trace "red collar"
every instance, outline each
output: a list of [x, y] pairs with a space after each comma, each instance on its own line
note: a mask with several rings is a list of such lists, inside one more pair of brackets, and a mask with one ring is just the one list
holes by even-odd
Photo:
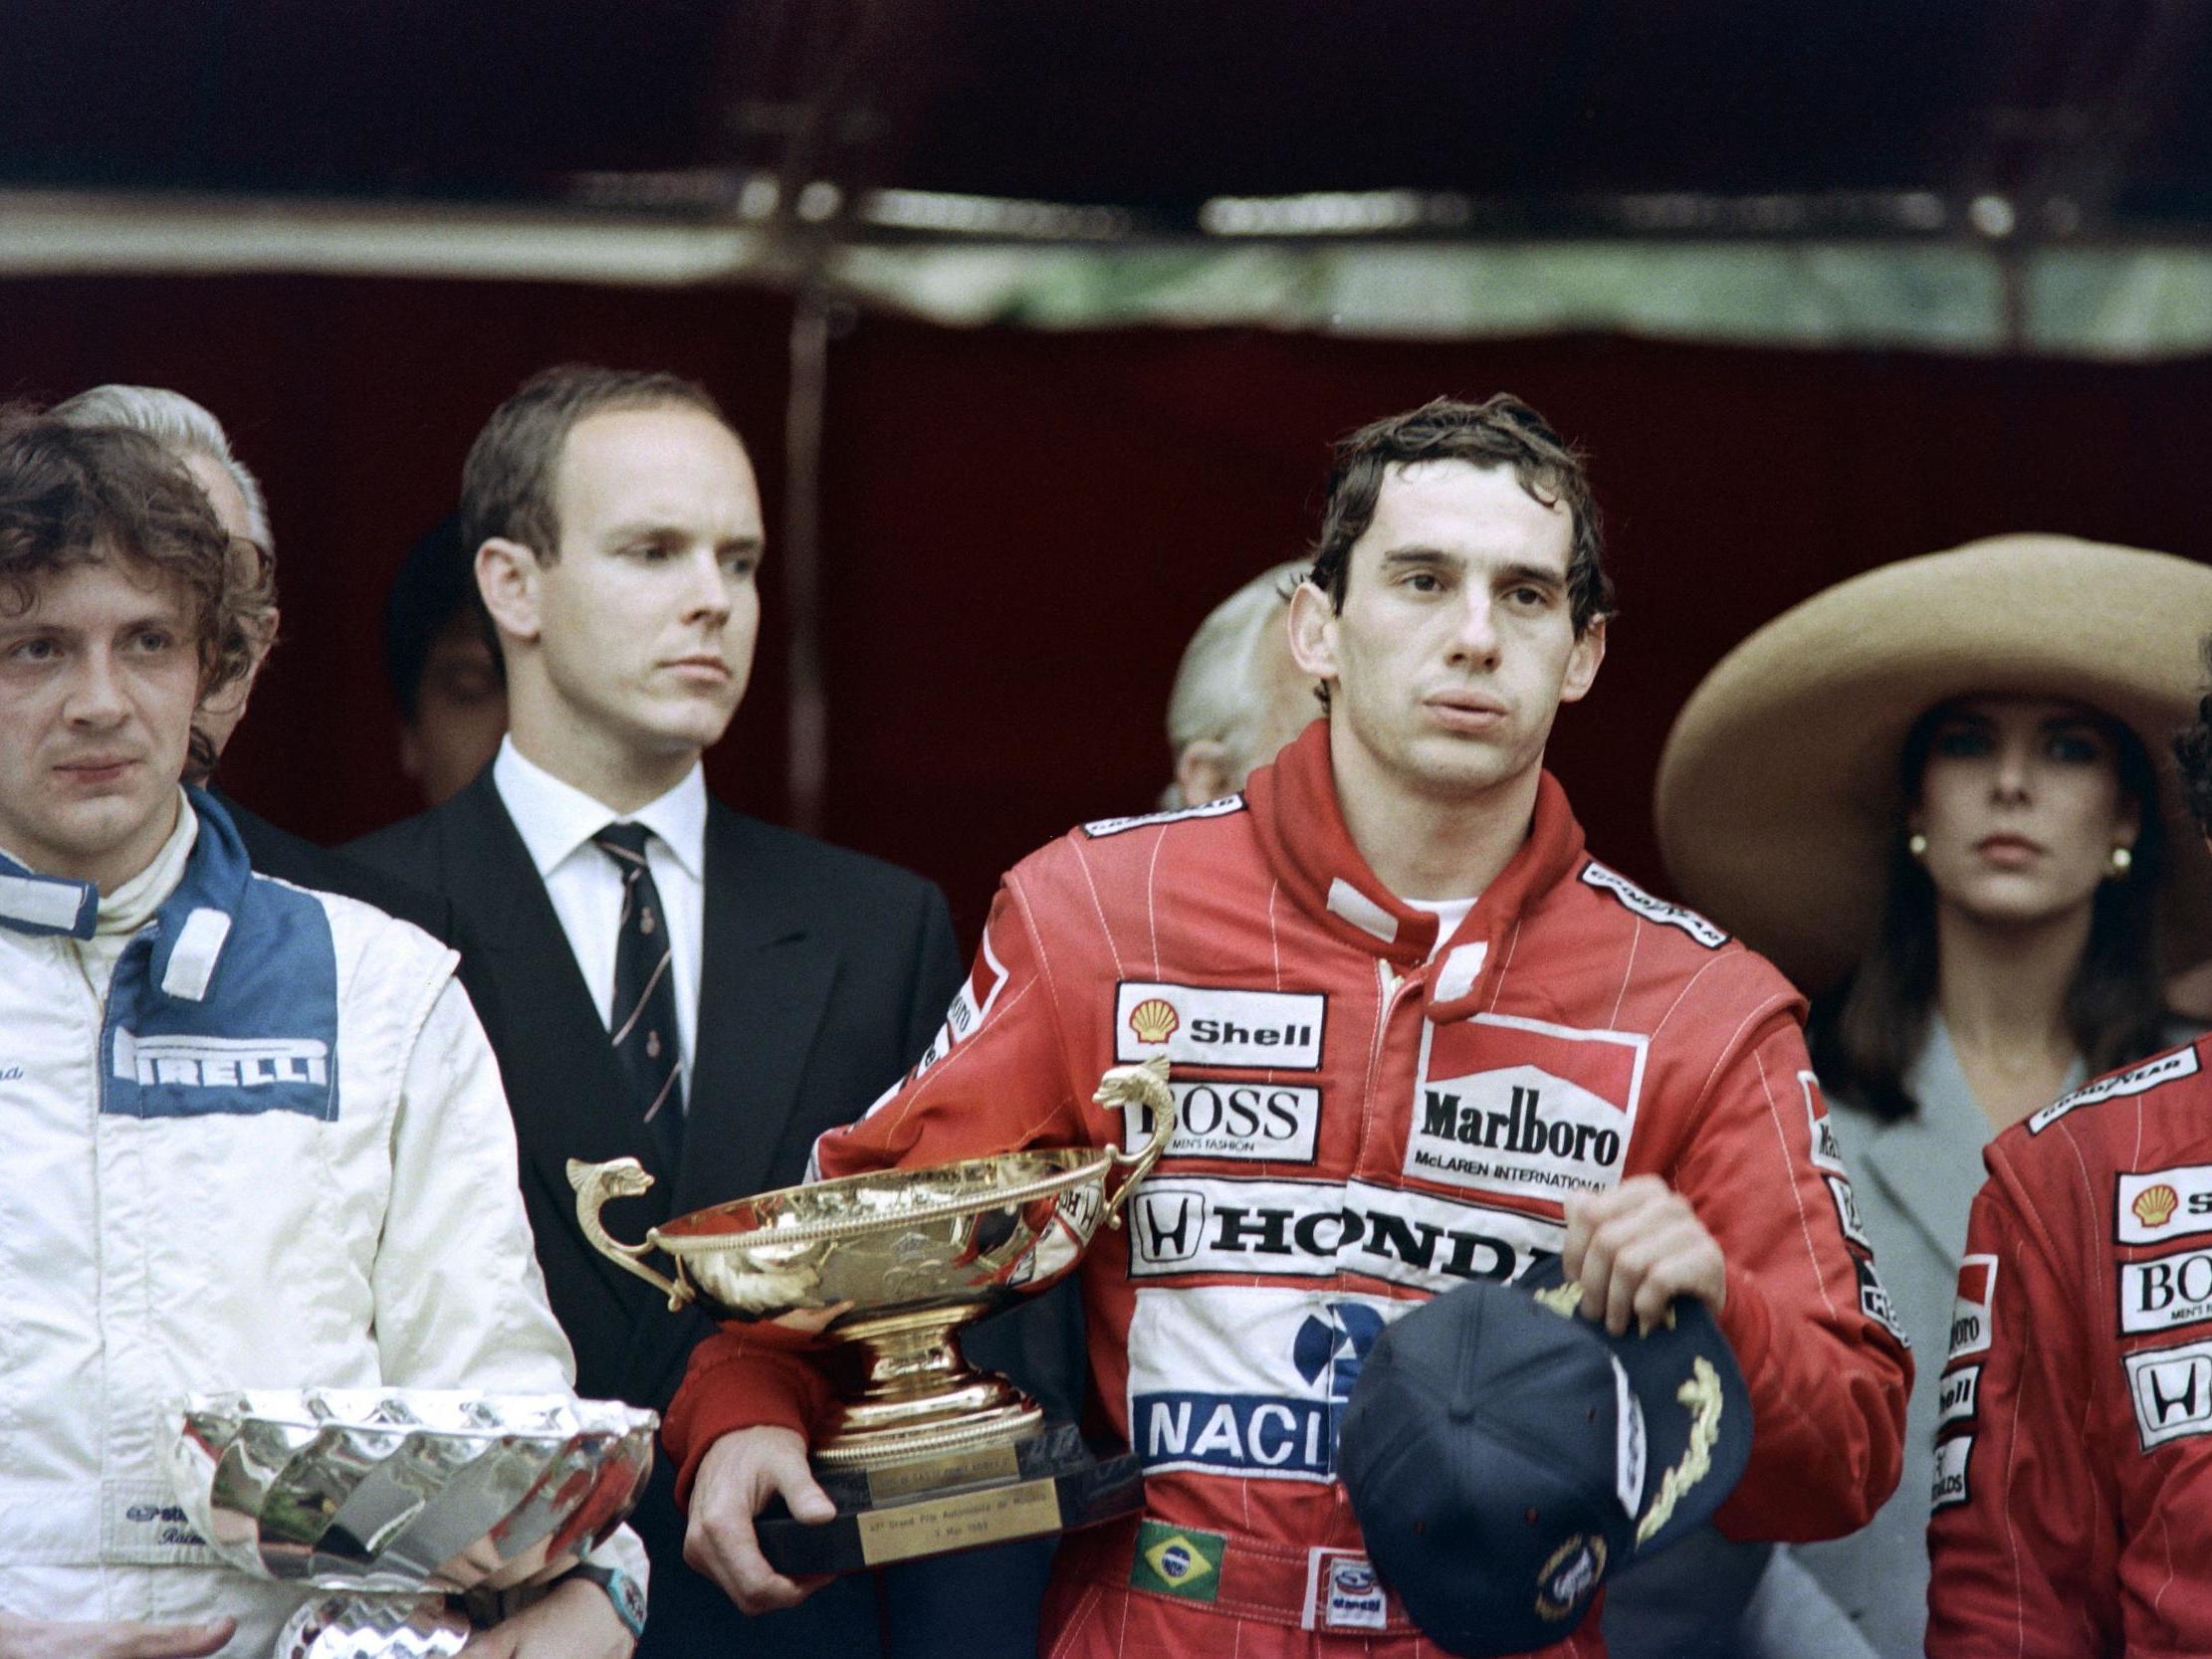
[[[1467, 944], [1486, 943], [1485, 969], [1495, 969], [1499, 945], [1528, 904], [1567, 877], [1585, 859], [1585, 838], [1555, 777], [1542, 772], [1528, 836], [1458, 929], [1447, 952], [1435, 952], [1438, 918], [1405, 904], [1376, 878], [1344, 825], [1333, 782], [1328, 721], [1317, 720], [1268, 766], [1254, 771], [1244, 792], [1270, 867], [1299, 906], [1337, 936], [1412, 973], [1436, 954], [1440, 964]], [[1449, 1000], [1431, 1009], [1434, 1017], [1452, 1017], [1470, 1010], [1486, 972]]]

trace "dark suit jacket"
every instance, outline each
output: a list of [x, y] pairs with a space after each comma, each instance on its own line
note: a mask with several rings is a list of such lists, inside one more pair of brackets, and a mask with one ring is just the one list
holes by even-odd
[[342, 853], [320, 847], [262, 818], [219, 789], [210, 788], [210, 794], [231, 816], [244, 843], [252, 870], [304, 887], [359, 900], [418, 927], [453, 949], [463, 947], [452, 904], [441, 896]]
[[[649, 1225], [700, 1207], [801, 1180], [812, 1140], [863, 1111], [926, 1047], [959, 983], [960, 966], [942, 894], [911, 873], [737, 814], [716, 801], [707, 818], [700, 1003], [680, 1179], [608, 1207], [603, 1221], [618, 1238], [638, 1240]], [[625, 1080], [551, 901], [487, 770], [441, 807], [352, 843], [348, 853], [448, 897], [474, 945], [460, 970], [487, 1018], [517, 1127], [523, 1190], [553, 1306], [576, 1352], [579, 1392], [664, 1409], [693, 1348], [713, 1327], [696, 1308], [671, 1316], [663, 1297], [591, 1248], [578, 1227], [565, 1162], [633, 1156], [658, 1171], [652, 1135], [625, 1102]], [[879, 1651], [875, 1574], [842, 1579], [794, 1611], [745, 1619], [712, 1583], [681, 1564], [682, 1528], [664, 1458], [633, 1519], [652, 1554], [651, 1607], [643, 1655], [868, 1655]], [[956, 1650], [982, 1654], [1033, 1643], [1033, 1592], [1022, 1633], [975, 1644], [973, 1622]], [[1043, 1554], [1032, 1548], [1018, 1567], [1041, 1583]], [[1011, 1588], [1002, 1564], [994, 1596], [1002, 1603]]]

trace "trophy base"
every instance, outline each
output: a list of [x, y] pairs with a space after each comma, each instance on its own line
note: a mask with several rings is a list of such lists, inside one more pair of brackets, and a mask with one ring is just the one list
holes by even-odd
[[798, 1522], [776, 1501], [756, 1520], [761, 1550], [773, 1567], [788, 1576], [848, 1573], [901, 1561], [1081, 1528], [1139, 1512], [1143, 1503], [1141, 1470], [1134, 1452], [1100, 1452], [1086, 1444], [1074, 1424], [1057, 1424], [1019, 1443], [908, 1461], [870, 1470], [815, 1467], [814, 1477], [838, 1509], [833, 1520], [816, 1524]]
[[446, 1659], [459, 1653], [470, 1637], [472, 1626], [464, 1613], [449, 1609], [443, 1596], [338, 1593], [311, 1602], [294, 1613], [280, 1632], [273, 1659]]

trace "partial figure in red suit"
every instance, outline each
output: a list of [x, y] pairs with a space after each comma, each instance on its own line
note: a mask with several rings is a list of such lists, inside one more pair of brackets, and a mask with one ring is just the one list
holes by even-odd
[[[1618, 1332], [1690, 1294], [1714, 1309], [1748, 1378], [1756, 1427], [1751, 1467], [1719, 1523], [1744, 1538], [1826, 1538], [1863, 1524], [1894, 1485], [1908, 1362], [1867, 1259], [1847, 1244], [1826, 1185], [1798, 995], [1766, 962], [1593, 859], [1542, 751], [1559, 707], [1587, 694], [1603, 659], [1610, 602], [1595, 506], [1579, 459], [1530, 408], [1502, 395], [1480, 406], [1443, 400], [1362, 430], [1339, 446], [1315, 564], [1289, 606], [1290, 652], [1327, 697], [1326, 713], [1235, 794], [1198, 807], [1080, 826], [1006, 875], [974, 970], [930, 1054], [866, 1118], [816, 1143], [820, 1174], [943, 1161], [1027, 1145], [1138, 1143], [1147, 1129], [1091, 1104], [1104, 1069], [1165, 1054], [1182, 1116], [1168, 1154], [1082, 1268], [1098, 1425], [1131, 1442], [1146, 1465], [1146, 1516], [1064, 1540], [1042, 1625], [1051, 1656], [1436, 1654], [1374, 1578], [1334, 1464], [1336, 1423], [1373, 1339], [1398, 1314], [1459, 1281], [1509, 1278], [1556, 1254], [1584, 1287], [1584, 1310]], [[689, 1556], [749, 1608], [782, 1605], [807, 1593], [759, 1555], [751, 1518], [776, 1494], [803, 1520], [829, 1512], [805, 1470], [806, 1436], [827, 1389], [809, 1354], [773, 1331], [733, 1327], [699, 1348], [666, 1425], [690, 1511]], [[1594, 1619], [1545, 1652], [1601, 1654]]]
[[[1927, 1652], [1936, 1659], [2175, 1658], [2212, 1653], [2212, 1038], [2202, 1038], [2086, 1085], [1999, 1137], [1985, 1152], [1989, 1176], [1972, 1209], [1941, 1388], [1933, 1502]], [[2173, 745], [2198, 830], [2212, 837], [2212, 697]]]

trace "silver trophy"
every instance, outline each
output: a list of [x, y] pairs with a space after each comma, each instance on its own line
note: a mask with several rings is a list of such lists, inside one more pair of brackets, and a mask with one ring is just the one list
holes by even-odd
[[589, 1550], [617, 1526], [641, 1494], [652, 1464], [655, 1412], [561, 1395], [423, 1389], [305, 1389], [199, 1394], [184, 1401], [170, 1455], [170, 1477], [198, 1533], [225, 1562], [257, 1577], [332, 1591], [300, 1607], [281, 1632], [274, 1659], [441, 1659], [461, 1650], [472, 1622], [447, 1596], [511, 1589]]

